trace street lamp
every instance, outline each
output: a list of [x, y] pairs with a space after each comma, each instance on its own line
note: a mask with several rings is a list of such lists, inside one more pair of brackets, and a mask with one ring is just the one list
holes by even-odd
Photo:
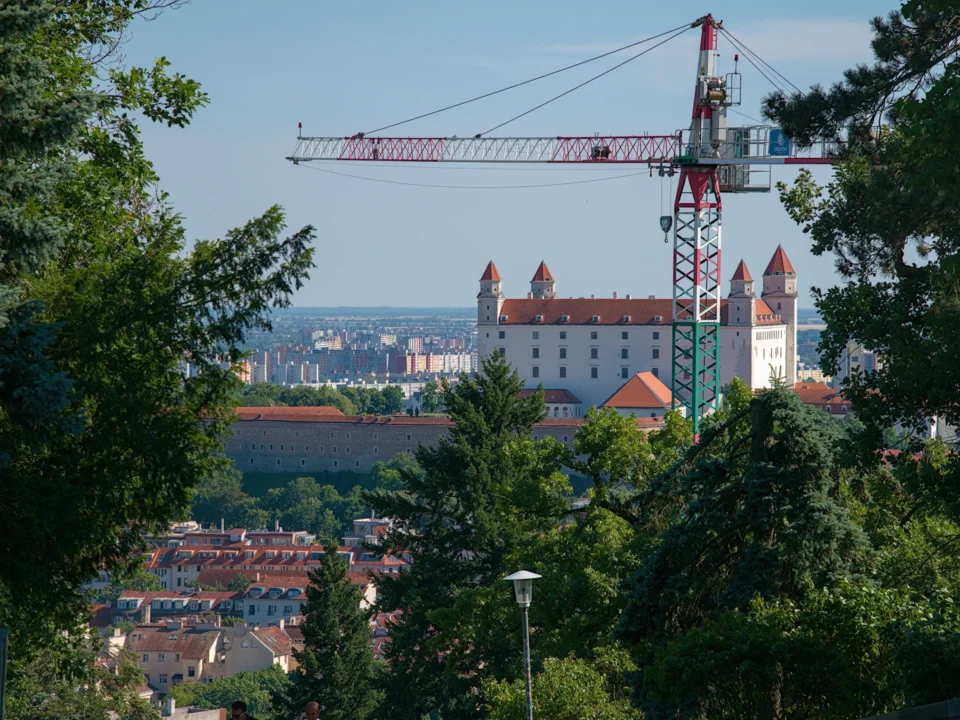
[[520, 570], [503, 579], [513, 583], [516, 599], [521, 609], [522, 619], [523, 644], [526, 686], [527, 720], [533, 720], [532, 685], [530, 661], [529, 630], [528, 612], [532, 597], [533, 581], [543, 576], [528, 571]]

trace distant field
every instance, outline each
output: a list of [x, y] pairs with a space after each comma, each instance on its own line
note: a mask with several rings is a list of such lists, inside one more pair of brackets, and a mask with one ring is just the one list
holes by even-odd
[[826, 324], [820, 323], [812, 324], [808, 324], [798, 323], [797, 327], [798, 331], [811, 330], [816, 330], [821, 331], [826, 329]]
[[[263, 497], [271, 488], [283, 488], [293, 480], [302, 477], [313, 477], [320, 485], [333, 485], [340, 495], [347, 495], [354, 486], [359, 486], [364, 489], [373, 489], [373, 478], [371, 474], [350, 472], [338, 473], [243, 473], [243, 488], [246, 493], [255, 497]], [[583, 496], [593, 483], [588, 479], [578, 476], [571, 476], [570, 481], [576, 496]]]

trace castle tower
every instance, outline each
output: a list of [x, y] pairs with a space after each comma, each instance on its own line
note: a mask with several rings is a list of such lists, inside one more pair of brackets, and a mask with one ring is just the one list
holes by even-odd
[[797, 345], [797, 312], [798, 306], [797, 275], [782, 246], [778, 246], [763, 275], [763, 298], [775, 313], [779, 314], [786, 325], [785, 372], [787, 385], [791, 386], [796, 383], [797, 367], [796, 349]]
[[756, 300], [754, 290], [754, 282], [744, 261], [741, 260], [731, 279], [731, 287], [727, 302], [728, 312], [728, 325], [745, 326], [754, 325], [756, 313]]
[[490, 261], [480, 279], [480, 291], [477, 296], [478, 302], [478, 325], [495, 325], [499, 322], [500, 313], [504, 300], [504, 295], [502, 289], [502, 279], [493, 262]]
[[531, 281], [531, 288], [532, 298], [537, 299], [551, 299], [556, 297], [555, 281], [551, 273], [542, 260]]

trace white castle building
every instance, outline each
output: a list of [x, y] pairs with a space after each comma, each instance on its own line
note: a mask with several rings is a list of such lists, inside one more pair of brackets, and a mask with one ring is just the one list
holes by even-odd
[[[575, 395], [586, 406], [601, 405], [639, 372], [649, 372], [670, 387], [672, 299], [620, 297], [558, 298], [555, 279], [543, 261], [536, 270], [527, 298], [507, 299], [503, 290], [503, 281], [492, 260], [482, 274], [478, 297], [478, 344], [481, 357], [499, 351], [519, 373], [528, 388], [566, 389]], [[764, 273], [761, 297], [755, 296], [754, 281], [742, 260], [732, 276], [730, 294], [721, 304], [721, 386], [738, 376], [753, 389], [771, 386], [771, 376], [782, 377], [791, 388], [796, 381], [797, 276], [782, 247], [778, 247]]]

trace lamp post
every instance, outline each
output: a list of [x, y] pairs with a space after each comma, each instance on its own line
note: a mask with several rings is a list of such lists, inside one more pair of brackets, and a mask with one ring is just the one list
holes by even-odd
[[521, 570], [508, 576], [503, 580], [513, 582], [516, 600], [521, 609], [522, 620], [523, 644], [526, 688], [527, 720], [533, 720], [532, 685], [530, 660], [529, 627], [528, 612], [532, 597], [533, 581], [543, 576], [527, 571]]

